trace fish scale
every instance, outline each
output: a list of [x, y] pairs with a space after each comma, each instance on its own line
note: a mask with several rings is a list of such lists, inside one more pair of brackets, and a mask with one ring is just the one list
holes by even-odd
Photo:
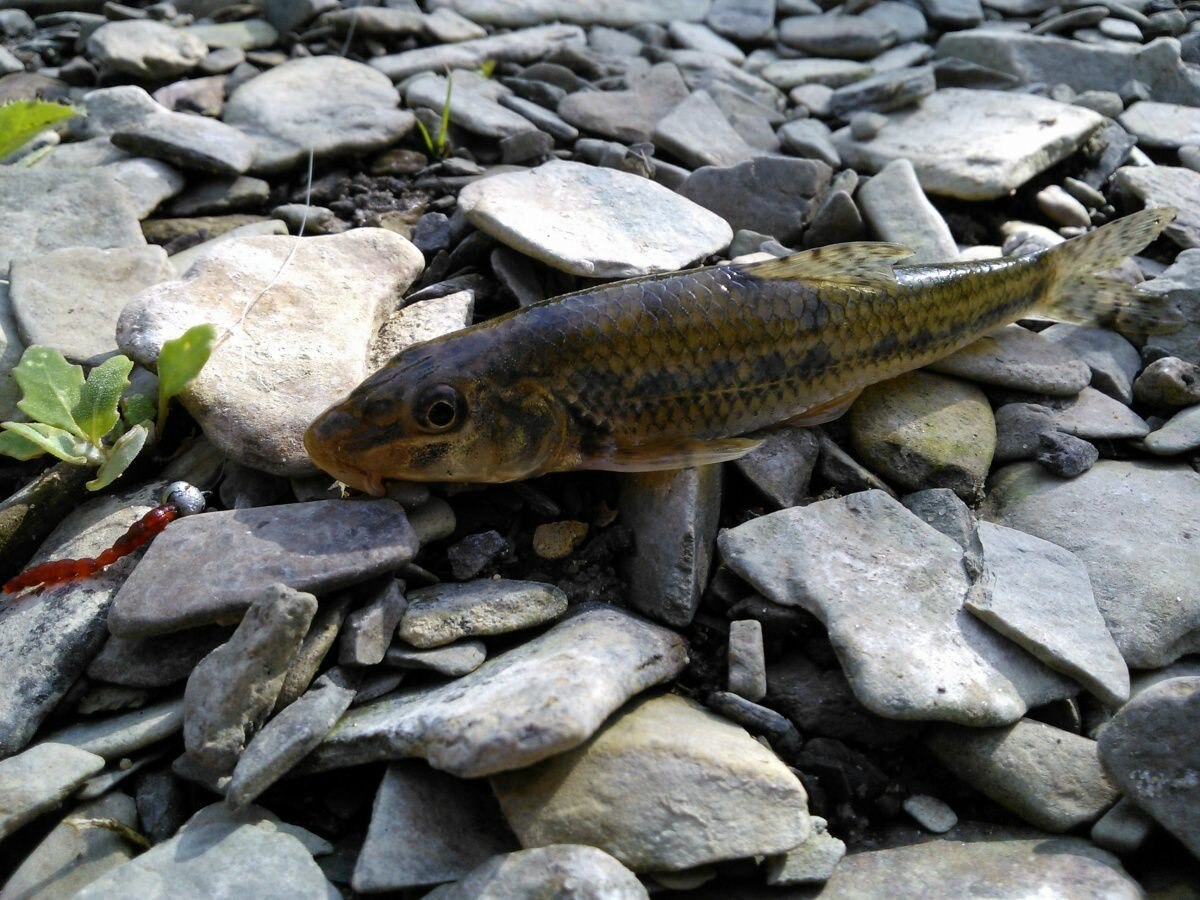
[[383, 477], [445, 481], [506, 481], [564, 469], [597, 468], [638, 471], [720, 461], [748, 452], [757, 440], [740, 436], [782, 423], [815, 424], [841, 414], [863, 387], [923, 366], [1034, 310], [1066, 321], [1095, 322], [1121, 308], [1140, 315], [1148, 328], [1165, 321], [1151, 298], [1099, 275], [1151, 241], [1174, 216], [1171, 210], [1147, 210], [1035, 255], [946, 265], [894, 266], [908, 251], [893, 244], [841, 244], [764, 262], [727, 264], [603, 285], [549, 300], [406, 350], [310, 426], [305, 442], [315, 462], [347, 483], [381, 493]]

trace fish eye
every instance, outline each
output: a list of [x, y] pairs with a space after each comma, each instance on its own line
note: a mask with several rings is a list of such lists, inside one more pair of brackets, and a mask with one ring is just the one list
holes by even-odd
[[415, 417], [418, 427], [430, 432], [442, 432], [454, 427], [461, 422], [466, 412], [466, 403], [460, 392], [450, 385], [441, 384], [429, 388], [420, 395], [414, 405]]

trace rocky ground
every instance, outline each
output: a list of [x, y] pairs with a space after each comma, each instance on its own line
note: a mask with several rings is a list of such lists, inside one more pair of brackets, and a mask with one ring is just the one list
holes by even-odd
[[[825, 11], [812, 0], [393, 0], [379, 8], [328, 0], [0, 1], [0, 99], [67, 98], [87, 112], [41, 135], [0, 166], [0, 270], [9, 272], [0, 319], [0, 420], [17, 416], [11, 370], [27, 344], [45, 344], [86, 365], [121, 350], [150, 370], [164, 341], [203, 321], [224, 336], [158, 449], [105, 495], [85, 495], [78, 469], [23, 462], [1, 466], [4, 578], [34, 560], [96, 555], [182, 477], [210, 492], [212, 511], [175, 522], [147, 549], [98, 575], [0, 604], [0, 897], [334, 897], [381, 892], [430, 897], [1081, 897], [1200, 897], [1200, 190], [1200, 6], [1168, 0], [855, 0]], [[736, 464], [651, 475], [570, 474], [479, 490], [396, 485], [387, 499], [347, 502], [308, 462], [299, 439], [309, 420], [404, 346], [580, 286], [732, 257], [872, 238], [906, 243], [926, 262], [1038, 250], [1148, 204], [1180, 208], [1165, 236], [1118, 272], [1184, 311], [1184, 329], [1163, 336], [1034, 321], [1008, 327], [929, 368], [866, 391], [845, 418], [819, 429], [784, 428]]]

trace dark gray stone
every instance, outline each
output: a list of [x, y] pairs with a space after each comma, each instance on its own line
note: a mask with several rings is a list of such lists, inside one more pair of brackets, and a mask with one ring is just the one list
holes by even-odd
[[775, 0], [714, 0], [709, 10], [707, 22], [717, 32], [735, 40], [747, 42], [755, 42], [763, 39], [774, 25], [776, 9]]
[[927, 367], [933, 371], [999, 387], [1039, 394], [1074, 398], [1087, 386], [1092, 377], [1090, 368], [1068, 345], [1048, 340], [1039, 334], [1014, 324], [1000, 328]]
[[922, 98], [933, 93], [937, 86], [933, 68], [928, 65], [919, 68], [899, 69], [878, 74], [835, 90], [831, 99], [830, 109], [837, 118], [847, 119], [856, 112], [887, 112], [915, 104]]
[[498, 563], [512, 559], [514, 552], [511, 543], [494, 529], [489, 531], [466, 536], [447, 548], [447, 555], [455, 580], [464, 581], [476, 578]]
[[828, 126], [816, 119], [794, 119], [779, 129], [779, 137], [783, 146], [788, 152], [801, 157], [821, 160], [834, 169], [840, 168], [841, 163], [839, 155], [831, 140], [831, 132]]
[[486, 659], [486, 648], [482, 641], [468, 640], [445, 646], [425, 649], [413, 648], [395, 644], [388, 650], [385, 659], [387, 664], [398, 668], [430, 670], [449, 677], [460, 677], [477, 669]]
[[697, 90], [675, 106], [654, 125], [651, 135], [654, 144], [692, 168], [707, 166], [733, 166], [751, 160], [756, 154], [755, 149], [749, 146], [729, 123], [720, 108], [705, 90]]
[[147, 688], [161, 687], [184, 680], [198, 662], [214, 648], [228, 639], [232, 629], [222, 626], [209, 626], [157, 637], [142, 639], [125, 639], [111, 636], [88, 666], [87, 673], [90, 678], [119, 685]]
[[811, 429], [783, 427], [772, 430], [764, 438], [763, 443], [746, 455], [734, 461], [734, 466], [779, 508], [795, 506], [807, 495], [812, 474], [817, 462], [820, 449], [818, 437]]
[[677, 67], [670, 63], [662, 63], [651, 68], [648, 74], [623, 91], [582, 91], [570, 94], [559, 104], [557, 112], [560, 117], [580, 129], [627, 143], [648, 141], [657, 122], [688, 98], [688, 89]]
[[782, 41], [811, 55], [855, 59], [870, 59], [895, 44], [898, 36], [894, 27], [888, 23], [849, 15], [829, 13], [817, 16], [805, 16], [783, 19], [779, 24], [779, 36]]
[[1099, 460], [1099, 450], [1092, 444], [1073, 435], [1055, 431], [1039, 435], [1039, 446], [1035, 454], [1036, 461], [1049, 471], [1063, 478], [1074, 478], [1089, 470]]
[[366, 666], [381, 663], [408, 604], [404, 594], [405, 582], [389, 578], [380, 590], [372, 592], [366, 603], [348, 614], [340, 637], [339, 662], [344, 665]]
[[181, 699], [171, 699], [118, 715], [97, 719], [88, 719], [58, 730], [44, 737], [46, 742], [73, 746], [100, 756], [110, 762], [115, 762], [176, 733], [181, 729], [183, 720], [183, 707]]

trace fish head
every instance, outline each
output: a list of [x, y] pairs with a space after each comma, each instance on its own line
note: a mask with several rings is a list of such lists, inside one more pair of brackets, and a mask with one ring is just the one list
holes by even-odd
[[340, 481], [374, 496], [384, 495], [384, 479], [427, 482], [495, 483], [521, 480], [552, 470], [568, 444], [568, 419], [564, 406], [533, 379], [490, 378], [485, 371], [457, 370], [430, 363], [419, 346], [403, 352], [316, 419], [305, 432], [305, 446], [314, 463]]

